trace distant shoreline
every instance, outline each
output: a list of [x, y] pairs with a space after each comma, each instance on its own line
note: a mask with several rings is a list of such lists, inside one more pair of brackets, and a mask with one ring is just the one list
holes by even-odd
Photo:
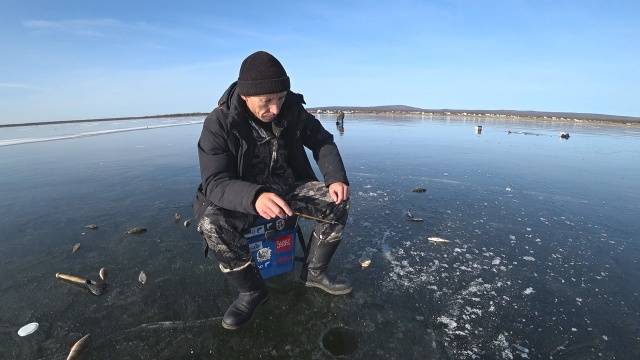
[[[549, 121], [599, 122], [632, 125], [640, 125], [640, 117], [622, 116], [601, 114], [581, 113], [553, 112], [507, 110], [465, 110], [443, 109], [424, 109], [400, 105], [365, 107], [339, 106], [306, 108], [310, 113], [322, 115], [336, 115], [340, 110], [346, 114], [359, 115], [398, 115], [447, 116], [477, 118], [489, 118], [504, 119], [511, 118], [528, 120]], [[80, 123], [146, 119], [180, 117], [207, 116], [208, 112], [196, 112], [192, 113], [183, 113], [125, 117], [85, 119], [5, 124], [0, 124], [0, 128]]]
[[347, 114], [366, 114], [399, 115], [446, 116], [477, 118], [510, 118], [530, 120], [549, 121], [601, 122], [621, 124], [636, 125], [640, 124], [640, 117], [622, 116], [601, 114], [581, 113], [508, 110], [465, 110], [443, 109], [425, 109], [417, 108], [401, 105], [394, 105], [390, 106], [362, 107], [337, 107], [339, 106], [309, 108], [308, 111], [314, 114], [332, 114], [337, 115], [340, 110]]

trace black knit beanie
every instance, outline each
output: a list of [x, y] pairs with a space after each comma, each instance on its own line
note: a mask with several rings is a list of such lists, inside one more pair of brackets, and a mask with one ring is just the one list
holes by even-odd
[[248, 56], [241, 64], [237, 86], [240, 95], [250, 96], [270, 94], [286, 91], [290, 89], [290, 81], [284, 68], [280, 62], [272, 55], [263, 51], [258, 51]]

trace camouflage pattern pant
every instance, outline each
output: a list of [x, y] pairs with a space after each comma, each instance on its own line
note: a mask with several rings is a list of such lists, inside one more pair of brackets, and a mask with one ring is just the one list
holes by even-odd
[[[248, 228], [257, 220], [259, 216], [229, 210], [217, 207], [209, 206], [198, 224], [198, 231], [202, 234], [207, 246], [213, 253], [220, 264], [227, 269], [235, 269], [247, 264], [251, 259], [249, 248], [246, 240], [243, 235]], [[337, 241], [341, 239], [342, 233], [347, 220], [349, 206], [349, 202], [345, 201], [337, 205], [332, 201], [325, 183], [315, 181], [303, 183], [296, 183], [293, 191], [285, 195], [284, 199], [294, 211], [329, 220], [334, 220], [340, 224], [330, 224], [317, 221], [314, 228], [314, 238], [311, 240], [320, 243]]]

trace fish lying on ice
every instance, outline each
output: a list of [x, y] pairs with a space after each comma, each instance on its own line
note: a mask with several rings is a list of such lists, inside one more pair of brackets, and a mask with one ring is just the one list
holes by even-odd
[[408, 221], [419, 222], [421, 222], [425, 220], [421, 218], [414, 217], [410, 209], [408, 211], [407, 209], [406, 216]]
[[428, 240], [432, 242], [437, 244], [439, 243], [443, 244], [448, 243], [451, 241], [442, 238], [436, 237], [428, 237]]
[[90, 335], [91, 334], [87, 334], [79, 340], [72, 346], [68, 355], [67, 360], [72, 360], [79, 359], [81, 355], [88, 346], [88, 339]]
[[107, 269], [104, 267], [102, 267], [99, 271], [99, 276], [102, 281], [106, 281], [107, 279]]
[[147, 231], [147, 229], [143, 227], [135, 227], [127, 231], [127, 234], [141, 234]]

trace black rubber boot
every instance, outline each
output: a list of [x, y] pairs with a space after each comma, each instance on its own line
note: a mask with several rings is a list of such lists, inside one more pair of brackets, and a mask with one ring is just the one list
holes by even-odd
[[240, 293], [235, 301], [229, 307], [225, 313], [222, 322], [222, 326], [227, 329], [236, 330], [249, 322], [252, 318], [257, 307], [267, 301], [268, 297], [268, 292], [264, 283], [257, 269], [251, 264], [242, 269], [229, 271], [223, 273], [237, 288]]
[[336, 241], [325, 243], [318, 246], [317, 239], [312, 235], [311, 239], [316, 240], [311, 246], [307, 262], [303, 267], [302, 272], [300, 277], [302, 282], [308, 287], [317, 287], [332, 295], [343, 295], [351, 292], [352, 288], [348, 281], [343, 280], [341, 281], [327, 274], [328, 265], [340, 242]]

